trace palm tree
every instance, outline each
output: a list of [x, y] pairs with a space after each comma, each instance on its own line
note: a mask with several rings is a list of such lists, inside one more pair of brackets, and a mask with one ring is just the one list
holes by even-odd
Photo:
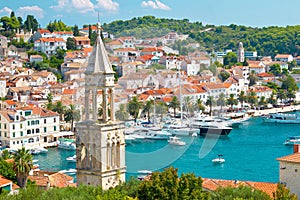
[[206, 105], [210, 107], [210, 109], [209, 114], [212, 115], [212, 107], [215, 103], [214, 97], [212, 96], [208, 96], [206, 103]]
[[174, 116], [176, 116], [176, 107], [177, 109], [180, 105], [180, 103], [176, 96], [173, 96], [172, 100], [171, 101], [169, 106], [174, 109]]
[[62, 120], [62, 117], [65, 111], [66, 107], [64, 106], [63, 105], [61, 101], [58, 101], [53, 107], [53, 111], [56, 112], [60, 115], [60, 120]]
[[184, 96], [183, 103], [184, 101], [183, 105], [184, 109], [182, 110], [186, 110], [188, 114], [192, 114], [190, 113], [195, 111], [194, 110], [192, 99], [190, 96], [186, 96], [185, 98]]
[[74, 121], [79, 121], [80, 119], [80, 112], [78, 109], [77, 111], [75, 107], [72, 103], [70, 106], [65, 112], [64, 118], [66, 122], [71, 122], [71, 131], [73, 131], [74, 123]]
[[135, 122], [136, 122], [139, 115], [140, 110], [142, 106], [141, 102], [139, 102], [137, 97], [135, 95], [128, 103], [128, 111], [130, 115], [134, 117]]
[[281, 102], [281, 104], [286, 97], [286, 94], [284, 90], [282, 89], [280, 89], [277, 94], [277, 99], [280, 99]]
[[128, 119], [129, 118], [129, 114], [126, 110], [126, 106], [125, 104], [121, 104], [119, 107], [119, 110], [116, 111], [115, 115], [118, 120], [124, 121]]
[[155, 109], [157, 114], [159, 115], [160, 114], [161, 121], [163, 119], [163, 115], [166, 114], [167, 114], [168, 110], [168, 105], [167, 107], [166, 103], [162, 102], [158, 102], [156, 105]]
[[47, 96], [47, 102], [46, 107], [48, 110], [52, 110], [53, 108], [53, 97], [52, 93], [49, 93]]
[[286, 94], [286, 96], [290, 101], [295, 98], [295, 91], [294, 91], [290, 89], [289, 88]]
[[221, 112], [223, 110], [223, 106], [227, 105], [226, 104], [225, 98], [225, 94], [223, 93], [221, 93], [218, 98], [216, 104], [217, 102], [217, 106], [221, 106]]
[[154, 101], [152, 100], [148, 101], [147, 100], [145, 106], [144, 104], [143, 111], [141, 112], [146, 112], [147, 114], [147, 118], [149, 123], [150, 121], [150, 111], [151, 111], [154, 104]]
[[248, 102], [251, 106], [253, 109], [254, 105], [258, 104], [257, 103], [257, 97], [255, 92], [250, 92], [247, 97]]
[[234, 94], [230, 94], [228, 99], [227, 100], [227, 104], [231, 106], [232, 109], [233, 107], [233, 105], [237, 105], [238, 104], [238, 100], [236, 98], [235, 100]]
[[32, 155], [28, 152], [30, 151], [26, 150], [23, 146], [23, 148], [18, 150], [13, 156], [14, 160], [13, 168], [15, 172], [17, 177], [17, 181], [18, 185], [22, 188], [26, 187], [27, 181], [29, 174], [29, 173], [33, 167], [33, 160]]
[[5, 160], [12, 158], [12, 155], [10, 153], [7, 149], [4, 150], [0, 153], [2, 154], [1, 157]]
[[271, 95], [267, 100], [268, 103], [274, 105], [275, 105], [277, 101], [275, 97], [274, 98], [274, 93], [271, 94]]
[[198, 110], [199, 112], [201, 110], [203, 113], [205, 110], [205, 106], [204, 106], [202, 101], [199, 97], [199, 99], [197, 99], [196, 103], [196, 107]]
[[266, 106], [267, 102], [264, 96], [263, 95], [260, 99], [259, 103], [258, 101], [259, 106], [263, 106], [262, 107]]
[[241, 104], [242, 109], [243, 108], [245, 100], [246, 102], [247, 100], [247, 96], [246, 96], [244, 91], [241, 91], [239, 95], [238, 96], [238, 100]]

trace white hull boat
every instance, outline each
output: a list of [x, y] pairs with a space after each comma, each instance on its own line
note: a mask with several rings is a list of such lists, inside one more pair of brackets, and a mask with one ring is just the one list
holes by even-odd
[[222, 155], [217, 155], [219, 156], [213, 159], [212, 160], [213, 163], [216, 164], [221, 164], [225, 162], [225, 160]]
[[266, 122], [276, 123], [287, 124], [300, 124], [300, 116], [295, 114], [283, 113], [272, 113], [268, 115], [263, 117], [263, 121]]
[[168, 141], [169, 144], [174, 145], [183, 146], [187, 144], [183, 141], [180, 141], [180, 138], [175, 136], [171, 137], [170, 137]]

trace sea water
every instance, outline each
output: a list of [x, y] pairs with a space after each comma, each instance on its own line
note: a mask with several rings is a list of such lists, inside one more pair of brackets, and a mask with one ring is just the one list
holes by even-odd
[[[131, 176], [138, 176], [138, 170], [160, 171], [167, 167], [172, 166], [178, 169], [179, 174], [184, 173], [194, 173], [195, 175], [207, 178], [212, 178], [234, 180], [247, 180], [252, 181], [275, 182], [279, 182], [279, 162], [275, 159], [293, 153], [293, 147], [282, 144], [288, 136], [300, 135], [299, 129], [300, 125], [294, 124], [286, 124], [266, 123], [262, 121], [261, 117], [251, 119], [238, 128], [234, 128], [231, 132], [228, 137], [209, 138], [199, 137], [180, 137], [188, 144], [185, 146], [173, 146], [168, 144], [166, 140], [148, 140], [137, 143], [126, 144], [126, 160], [127, 172], [126, 176], [127, 180]], [[50, 148], [47, 154], [34, 156], [34, 159], [38, 159], [41, 170], [55, 171], [72, 169], [76, 168], [75, 163], [67, 163], [66, 158], [74, 155], [75, 151], [54, 148]], [[226, 162], [222, 164], [215, 164], [211, 161], [220, 154], [222, 154]]]

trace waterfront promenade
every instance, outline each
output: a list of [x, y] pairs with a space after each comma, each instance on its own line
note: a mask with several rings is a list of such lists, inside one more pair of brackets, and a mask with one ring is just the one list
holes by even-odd
[[262, 110], [255, 110], [253, 116], [256, 117], [269, 114], [271, 113], [288, 112], [299, 110], [300, 110], [300, 105], [290, 105], [292, 106], [287, 106], [280, 108], [274, 108]]

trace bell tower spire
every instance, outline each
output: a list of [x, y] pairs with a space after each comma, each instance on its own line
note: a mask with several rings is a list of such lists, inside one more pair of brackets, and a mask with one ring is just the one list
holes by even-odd
[[[76, 156], [77, 180], [78, 184], [95, 185], [100, 185], [103, 189], [107, 189], [125, 181], [125, 174], [126, 170], [125, 163], [125, 140], [123, 132], [125, 127], [124, 122], [116, 121], [115, 117], [114, 100], [114, 72], [101, 37], [101, 26], [99, 22], [97, 24], [97, 37], [91, 54], [89, 58], [87, 67], [85, 73], [85, 120], [76, 125]], [[98, 117], [98, 108], [102, 109], [102, 115]], [[101, 95], [101, 99], [97, 97]]]

